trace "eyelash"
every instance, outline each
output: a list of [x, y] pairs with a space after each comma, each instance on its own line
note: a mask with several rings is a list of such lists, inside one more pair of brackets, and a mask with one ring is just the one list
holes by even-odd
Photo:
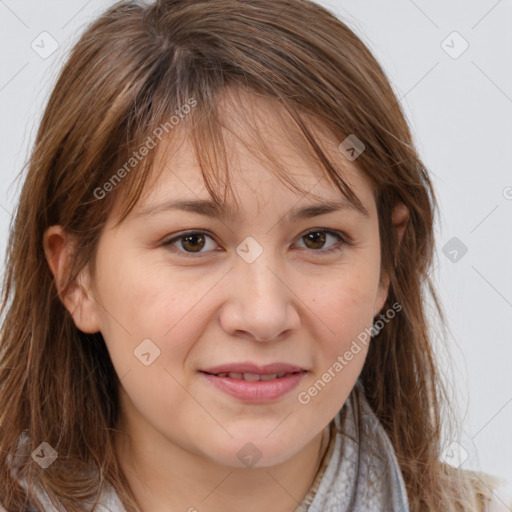
[[[324, 233], [331, 234], [338, 238], [339, 242], [328, 249], [305, 249], [311, 251], [329, 255], [343, 250], [347, 246], [353, 245], [349, 237], [338, 231], [320, 228], [314, 228], [309, 230], [299, 237], [299, 240], [311, 233]], [[207, 231], [199, 230], [194, 231], [188, 231], [177, 236], [163, 243], [163, 245], [170, 248], [174, 243], [188, 236], [199, 234], [205, 235], [213, 240], [214, 240], [213, 236]], [[175, 247], [172, 252], [179, 252], [186, 257], [190, 257], [194, 258], [201, 257], [200, 255], [205, 252], [193, 253], [182, 250], [177, 251]]]

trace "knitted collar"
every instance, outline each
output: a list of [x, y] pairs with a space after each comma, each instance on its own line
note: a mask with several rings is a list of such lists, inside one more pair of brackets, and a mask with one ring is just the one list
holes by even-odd
[[404, 481], [390, 440], [366, 399], [362, 383], [358, 380], [342, 408], [330, 424], [330, 441], [316, 477], [307, 495], [294, 512], [410, 512]]

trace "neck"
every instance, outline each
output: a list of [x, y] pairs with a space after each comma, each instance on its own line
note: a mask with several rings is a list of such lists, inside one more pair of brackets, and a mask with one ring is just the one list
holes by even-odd
[[291, 458], [279, 465], [261, 468], [243, 468], [224, 466], [183, 448], [153, 432], [145, 425], [132, 426], [125, 419], [116, 434], [115, 445], [121, 467], [143, 512], [225, 512], [242, 510], [249, 512], [268, 510], [275, 512], [293, 512], [308, 493], [327, 449], [329, 440], [329, 427], [327, 427]]

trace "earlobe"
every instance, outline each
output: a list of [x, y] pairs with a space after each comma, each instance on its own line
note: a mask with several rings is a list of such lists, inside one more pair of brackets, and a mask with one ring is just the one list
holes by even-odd
[[97, 304], [90, 290], [89, 276], [88, 269], [84, 268], [75, 281], [68, 288], [64, 289], [65, 272], [70, 262], [73, 248], [71, 237], [66, 233], [62, 227], [57, 225], [49, 227], [43, 238], [43, 245], [47, 261], [55, 280], [55, 285], [60, 299], [71, 315], [77, 328], [86, 333], [95, 333], [100, 331], [99, 326]]
[[377, 298], [375, 302], [375, 308], [373, 314], [374, 317], [380, 313], [383, 308], [388, 296], [389, 286], [389, 277], [388, 273], [383, 271], [379, 285], [378, 293]]

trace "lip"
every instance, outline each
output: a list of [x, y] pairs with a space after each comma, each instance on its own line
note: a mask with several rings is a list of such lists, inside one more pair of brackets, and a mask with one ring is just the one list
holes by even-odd
[[[289, 374], [283, 377], [265, 381], [248, 381], [226, 377], [221, 377], [200, 371], [200, 373], [207, 381], [218, 389], [231, 396], [241, 401], [249, 403], [264, 403], [273, 402], [281, 398], [297, 387], [300, 381], [307, 372], [299, 369], [297, 372]], [[275, 371], [271, 373], [283, 373]], [[260, 373], [255, 371], [251, 373]]]
[[209, 374], [230, 373], [253, 373], [263, 375], [268, 375], [276, 373], [286, 373], [305, 372], [306, 370], [298, 366], [282, 362], [278, 362], [260, 366], [254, 363], [248, 362], [241, 362], [237, 363], [230, 363], [217, 366], [202, 370], [201, 371]]

